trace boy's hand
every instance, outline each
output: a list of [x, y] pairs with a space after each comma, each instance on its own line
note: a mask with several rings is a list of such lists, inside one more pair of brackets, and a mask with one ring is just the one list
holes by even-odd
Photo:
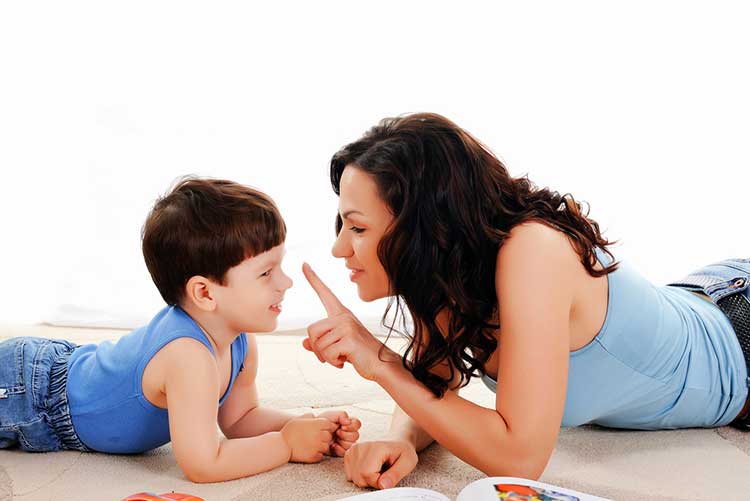
[[361, 426], [361, 421], [354, 417], [349, 417], [345, 411], [340, 411], [334, 410], [321, 413], [318, 417], [325, 418], [335, 423], [339, 426], [333, 435], [333, 439], [330, 445], [329, 455], [333, 456], [344, 457], [346, 452], [359, 438], [359, 430]]
[[338, 424], [322, 417], [316, 418], [311, 414], [306, 414], [301, 417], [289, 420], [281, 430], [281, 434], [290, 449], [290, 462], [314, 463], [320, 461], [325, 453], [328, 453], [333, 437], [333, 433], [339, 428]]

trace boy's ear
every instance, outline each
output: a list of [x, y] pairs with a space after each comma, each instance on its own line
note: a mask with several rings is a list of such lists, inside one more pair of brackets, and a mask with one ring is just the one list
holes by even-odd
[[207, 278], [202, 276], [193, 276], [188, 281], [185, 287], [185, 300], [202, 310], [207, 312], [215, 310], [216, 306], [216, 302], [213, 293], [214, 282]]

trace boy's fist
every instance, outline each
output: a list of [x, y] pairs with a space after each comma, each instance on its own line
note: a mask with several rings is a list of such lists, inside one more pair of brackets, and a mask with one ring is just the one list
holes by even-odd
[[359, 438], [359, 430], [361, 426], [361, 421], [354, 417], [349, 417], [345, 411], [332, 410], [321, 413], [318, 417], [325, 418], [337, 424], [339, 428], [334, 431], [329, 453], [332, 456], [344, 457], [346, 452]]
[[312, 463], [320, 461], [324, 454], [328, 452], [333, 438], [333, 434], [340, 425], [322, 417], [316, 418], [311, 414], [306, 414], [298, 418], [293, 418], [286, 423], [281, 430], [281, 434], [290, 450], [290, 461], [306, 463]]

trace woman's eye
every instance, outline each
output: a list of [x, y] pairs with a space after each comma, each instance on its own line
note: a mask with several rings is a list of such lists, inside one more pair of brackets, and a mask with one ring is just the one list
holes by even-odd
[[350, 229], [350, 230], [355, 232], [356, 233], [362, 233], [365, 231], [364, 228], [356, 227], [357, 226], [352, 226]]

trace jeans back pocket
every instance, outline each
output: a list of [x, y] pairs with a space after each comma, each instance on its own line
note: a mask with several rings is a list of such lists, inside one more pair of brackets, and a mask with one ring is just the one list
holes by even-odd
[[0, 401], [8, 398], [12, 395], [22, 394], [26, 392], [26, 387], [24, 379], [24, 356], [25, 338], [14, 338], [0, 343]]
[[28, 420], [30, 416], [24, 374], [24, 356], [25, 342], [24, 338], [16, 338], [0, 343], [0, 444], [5, 432], [15, 433], [18, 424]]

